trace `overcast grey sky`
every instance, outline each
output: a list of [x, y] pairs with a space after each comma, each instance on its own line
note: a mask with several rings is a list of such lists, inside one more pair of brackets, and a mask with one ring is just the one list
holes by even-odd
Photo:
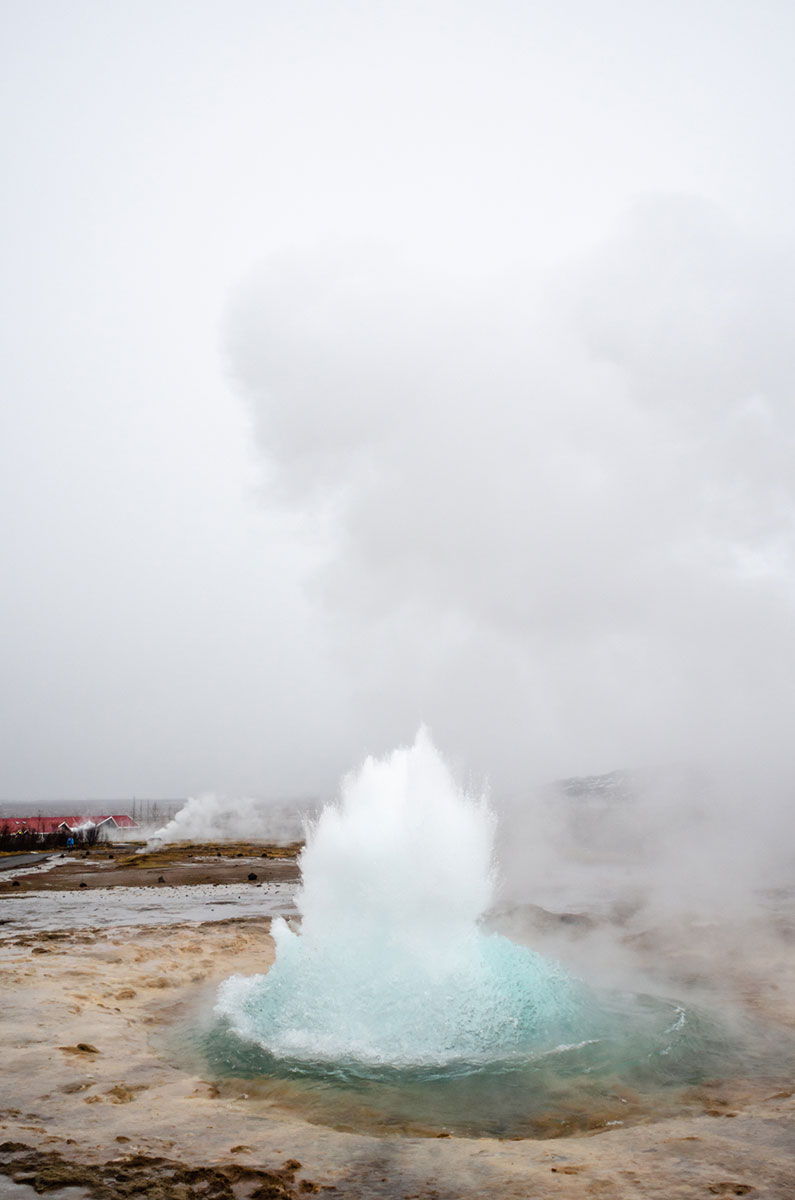
[[362, 755], [411, 738], [422, 720], [455, 760], [507, 788], [558, 775], [704, 757], [787, 764], [795, 706], [793, 620], [795, 161], [791, 151], [795, 9], [774, 0], [356, 3], [252, 2], [5, 2], [0, 10], [3, 271], [0, 439], [0, 797], [178, 795], [205, 788], [261, 795], [325, 791]]

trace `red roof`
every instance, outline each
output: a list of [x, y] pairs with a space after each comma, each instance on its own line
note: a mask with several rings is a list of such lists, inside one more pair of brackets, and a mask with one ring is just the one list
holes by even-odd
[[0, 822], [0, 828], [7, 827], [13, 832], [33, 832], [42, 834], [55, 832], [61, 828], [68, 829], [78, 822], [78, 818], [70, 817], [31, 817], [27, 818], [3, 818]]
[[111, 822], [116, 828], [138, 828], [138, 824], [127, 814], [106, 815], [27, 817], [10, 817], [0, 818], [0, 830], [7, 829], [10, 833], [31, 832], [42, 834], [54, 833], [59, 831], [70, 832], [82, 827], [97, 826]]
[[10, 833], [26, 832], [30, 830], [30, 826], [27, 820], [23, 818], [16, 818], [10, 817], [0, 819], [0, 828]]

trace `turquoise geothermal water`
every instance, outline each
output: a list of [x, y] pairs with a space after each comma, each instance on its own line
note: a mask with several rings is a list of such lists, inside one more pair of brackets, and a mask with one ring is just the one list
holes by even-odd
[[741, 1063], [737, 1043], [728, 1039], [724, 1029], [707, 1015], [660, 998], [623, 994], [601, 994], [589, 1014], [594, 1036], [575, 1043], [560, 1043], [548, 1048], [526, 1045], [498, 1056], [481, 1053], [442, 1062], [410, 1065], [342, 1057], [338, 1059], [282, 1056], [265, 1049], [260, 1041], [240, 1038], [223, 1019], [200, 1031], [193, 1029], [191, 1046], [181, 1052], [199, 1053], [203, 1066], [235, 1096], [243, 1089], [250, 1104], [278, 1105], [314, 1122], [362, 1132], [437, 1135], [441, 1132], [468, 1136], [551, 1137], [621, 1126], [683, 1110], [693, 1086], [706, 1079], [732, 1073]]
[[594, 992], [556, 963], [499, 935], [484, 932], [479, 921], [493, 898], [493, 817], [484, 798], [463, 793], [425, 734], [383, 760], [370, 759], [344, 782], [339, 802], [324, 809], [307, 833], [298, 906], [303, 918], [299, 934], [280, 917], [272, 922], [277, 956], [268, 974], [228, 978], [218, 990], [213, 1026], [200, 1033], [200, 1051], [216, 1077], [246, 1078], [247, 1095], [299, 1109], [308, 1118], [346, 1128], [490, 1132], [504, 1136], [545, 1136], [622, 1124], [664, 1111], [675, 1091], [737, 1068], [736, 1044], [709, 1017], [675, 1002], [651, 997]]
[[273, 923], [277, 960], [267, 975], [229, 978], [220, 988], [216, 1010], [232, 1032], [277, 1057], [316, 1062], [354, 1061], [377, 1065], [412, 1066], [485, 1061], [590, 1037], [587, 990], [555, 963], [496, 934], [483, 934], [477, 921], [492, 899], [494, 819], [484, 799], [467, 796], [457, 787], [440, 755], [422, 731], [411, 748], [398, 750], [383, 761], [370, 759], [344, 783], [340, 803], [324, 809], [308, 836], [301, 862], [303, 882], [297, 903], [303, 917], [300, 935], [292, 932], [283, 919]]
[[281, 941], [278, 961], [269, 975], [230, 979], [223, 984], [216, 1009], [237, 1035], [281, 1057], [305, 1061], [351, 1061], [372, 1065], [415, 1066], [481, 1062], [581, 1039], [590, 1033], [585, 990], [554, 964], [500, 936], [474, 933], [454, 947], [445, 946], [442, 962], [404, 953], [398, 956], [387, 938], [374, 944], [319, 946], [295, 936]]

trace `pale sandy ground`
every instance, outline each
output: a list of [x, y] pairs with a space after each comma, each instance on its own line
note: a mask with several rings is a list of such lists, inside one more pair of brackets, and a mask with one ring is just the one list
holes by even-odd
[[[190, 1018], [198, 1003], [208, 1007], [215, 984], [232, 972], [264, 971], [273, 956], [267, 920], [236, 920], [217, 924], [12, 935], [0, 943], [3, 1009], [3, 1079], [0, 1121], [0, 1161], [16, 1163], [11, 1175], [40, 1189], [61, 1182], [82, 1183], [83, 1190], [69, 1195], [132, 1196], [185, 1200], [193, 1196], [263, 1197], [302, 1195], [316, 1190], [344, 1197], [515, 1197], [519, 1198], [658, 1197], [662, 1200], [731, 1195], [788, 1200], [795, 1196], [795, 1101], [790, 1087], [762, 1080], [725, 1082], [703, 1089], [703, 1106], [684, 1116], [567, 1139], [504, 1141], [491, 1138], [368, 1136], [322, 1127], [246, 1097], [242, 1081], [227, 1081], [219, 1090], [164, 1049], [164, 1032]], [[737, 923], [683, 940], [681, 929], [637, 940], [633, 950], [693, 978], [706, 960], [728, 994], [778, 1027], [795, 1031], [795, 971], [791, 930], [758, 921], [738, 954]], [[180, 1177], [173, 1163], [197, 1169]], [[116, 1168], [90, 1169], [115, 1160]], [[78, 1168], [64, 1176], [63, 1163]]]

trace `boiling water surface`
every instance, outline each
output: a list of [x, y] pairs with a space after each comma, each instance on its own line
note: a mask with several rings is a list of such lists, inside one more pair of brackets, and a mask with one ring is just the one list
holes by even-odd
[[277, 956], [268, 974], [228, 978], [220, 987], [210, 1025], [194, 1032], [189, 1046], [216, 1079], [246, 1080], [241, 1090], [253, 1101], [299, 1110], [307, 1119], [360, 1130], [515, 1137], [548, 1136], [612, 1127], [672, 1111], [687, 1102], [688, 1091], [706, 1079], [779, 1070], [763, 1036], [729, 1029], [696, 1007], [650, 996], [598, 993], [551, 960], [498, 934], [485, 932], [481, 921], [494, 897], [494, 818], [485, 799], [464, 794], [425, 734], [381, 761], [371, 759], [345, 781], [339, 803], [326, 807], [308, 831], [297, 907], [302, 917], [300, 933], [278, 918], [272, 924]]
[[500, 1059], [477, 1058], [411, 1066], [382, 1063], [278, 1056], [233, 1031], [226, 1020], [214, 1017], [201, 1027], [182, 1031], [180, 1052], [231, 1095], [244, 1095], [251, 1104], [287, 1109], [310, 1121], [341, 1129], [378, 1134], [485, 1136], [516, 1138], [552, 1137], [613, 1128], [674, 1114], [691, 1104], [699, 1106], [698, 1086], [705, 1081], [752, 1075], [775, 1083], [781, 1072], [780, 1050], [762, 1030], [728, 1025], [704, 1012], [669, 1000], [641, 995], [603, 993], [598, 996], [598, 1034], [581, 1042], [510, 1054]]

